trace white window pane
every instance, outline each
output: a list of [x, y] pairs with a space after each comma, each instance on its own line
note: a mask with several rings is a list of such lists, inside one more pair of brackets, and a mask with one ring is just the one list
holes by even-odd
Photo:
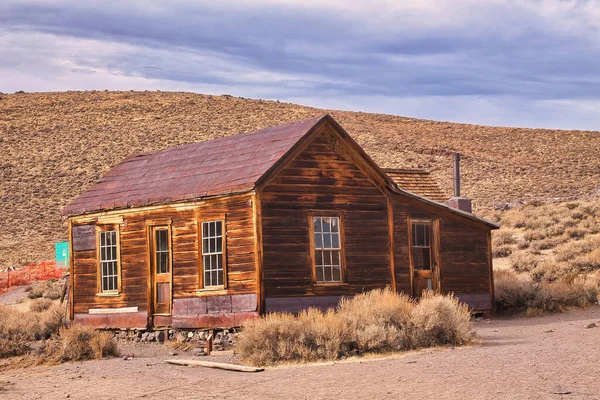
[[341, 265], [340, 258], [340, 251], [333, 251], [332, 254], [332, 265], [337, 265], [337, 266]]
[[333, 233], [332, 236], [332, 248], [340, 248], [340, 241], [339, 234], [337, 233]]
[[315, 252], [316, 256], [315, 264], [318, 266], [324, 265], [323, 264], [323, 252], [320, 250], [318, 250]]
[[323, 218], [323, 232], [331, 232], [330, 218]]
[[324, 280], [323, 268], [321, 267], [317, 267], [316, 270], [316, 281], [321, 282]]
[[324, 248], [328, 249], [332, 247], [331, 239], [331, 235], [329, 234], [325, 234], [324, 232], [323, 237], [323, 248]]
[[331, 219], [331, 224], [332, 232], [339, 232], [339, 218], [336, 217]]
[[324, 270], [324, 281], [328, 282], [332, 281], [332, 271], [330, 267], [325, 267]]
[[321, 233], [315, 233], [315, 247], [316, 249], [320, 249], [323, 248], [323, 244], [322, 235]]
[[334, 282], [335, 281], [341, 281], [341, 267], [339, 266], [334, 266], [332, 270], [333, 274], [332, 278]]
[[322, 231], [321, 226], [321, 218], [317, 217], [314, 217], [313, 220], [313, 228], [315, 233], [321, 232]]

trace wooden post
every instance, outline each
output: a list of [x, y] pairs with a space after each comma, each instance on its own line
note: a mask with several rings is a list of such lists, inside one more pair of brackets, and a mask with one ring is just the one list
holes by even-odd
[[213, 346], [213, 330], [209, 330], [209, 335], [206, 341], [206, 354], [209, 355], [211, 354]]

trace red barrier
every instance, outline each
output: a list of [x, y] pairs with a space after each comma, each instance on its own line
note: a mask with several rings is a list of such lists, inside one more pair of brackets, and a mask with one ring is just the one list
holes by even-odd
[[35, 281], [41, 281], [51, 279], [57, 279], [61, 278], [66, 269], [56, 267], [56, 264], [53, 260], [52, 262], [30, 263], [24, 267], [14, 270], [9, 270], [5, 272], [0, 272], [0, 292], [6, 291], [13, 287], [27, 285]]

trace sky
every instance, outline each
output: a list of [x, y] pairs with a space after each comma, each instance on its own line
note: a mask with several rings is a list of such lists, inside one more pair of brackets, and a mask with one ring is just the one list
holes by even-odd
[[333, 1], [298, 0], [142, 1], [50, 0], [0, 0], [0, 92], [87, 90], [144, 90], [185, 91], [278, 100], [323, 108], [373, 112], [429, 119], [491, 125], [600, 130], [600, 0], [407, 0]]

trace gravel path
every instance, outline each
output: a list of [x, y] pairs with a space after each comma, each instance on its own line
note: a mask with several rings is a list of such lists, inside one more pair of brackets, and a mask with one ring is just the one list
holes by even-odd
[[[162, 361], [171, 357], [163, 346], [140, 346], [124, 349], [136, 354], [132, 360], [113, 359], [48, 367], [9, 370], [0, 374], [0, 398], [42, 399], [68, 398], [77, 399], [135, 399], [139, 398], [206, 399], [330, 399], [391, 398], [430, 399], [600, 399], [600, 307], [596, 307], [540, 318], [499, 319], [474, 323], [481, 343], [472, 347], [419, 351], [382, 359], [364, 359], [335, 363], [277, 367], [256, 374], [168, 365]], [[599, 324], [597, 328], [585, 328], [592, 323]]]

